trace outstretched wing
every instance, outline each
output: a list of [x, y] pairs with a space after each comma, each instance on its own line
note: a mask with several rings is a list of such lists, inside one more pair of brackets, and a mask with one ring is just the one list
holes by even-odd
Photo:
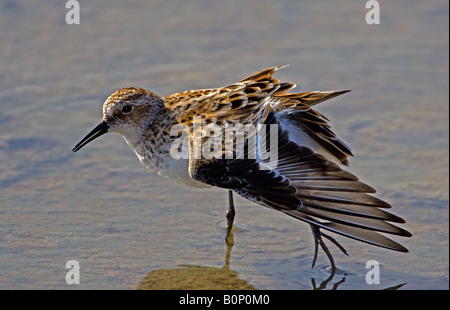
[[[409, 232], [391, 223], [404, 223], [403, 219], [384, 210], [390, 208], [389, 204], [371, 195], [376, 190], [361, 182], [351, 173], [341, 169], [337, 163], [329, 160], [315, 150], [296, 141], [296, 135], [287, 131], [286, 126], [290, 125], [301, 129], [301, 134], [306, 134], [337, 159], [338, 163], [347, 163], [347, 159], [351, 154], [350, 148], [337, 138], [328, 126], [328, 119], [311, 108], [315, 104], [347, 92], [339, 91], [296, 93], [285, 93], [296, 85], [292, 83], [282, 83], [271, 76], [279, 67], [269, 68], [245, 78], [236, 84], [222, 88], [185, 92], [164, 98], [167, 107], [173, 111], [179, 122], [189, 127], [191, 132], [190, 147], [189, 175], [196, 180], [214, 186], [230, 189], [251, 201], [280, 211], [310, 224], [357, 240], [394, 250], [406, 252], [406, 248], [379, 233], [385, 233], [402, 236], [412, 236]], [[262, 160], [263, 156], [248, 156], [256, 151], [255, 146], [250, 143], [251, 133], [244, 141], [244, 148], [247, 153], [244, 157], [237, 156], [238, 144], [233, 148], [232, 157], [226, 157], [223, 144], [221, 157], [207, 158], [196, 152], [195, 143], [202, 146], [208, 138], [198, 131], [210, 124], [217, 125], [224, 129], [235, 124], [256, 126], [260, 124], [277, 126], [276, 136], [278, 143], [276, 168], [267, 169], [267, 160]], [[196, 131], [194, 119], [196, 116], [201, 117]], [[278, 120], [278, 116], [290, 119], [288, 122]], [[268, 149], [270, 139], [266, 139], [267, 145], [262, 145]]]
[[226, 87], [210, 89], [193, 90], [170, 95], [164, 98], [165, 106], [176, 115], [178, 123], [186, 125], [192, 133], [193, 117], [201, 116], [201, 125], [216, 124], [223, 127], [229, 126], [236, 122], [242, 125], [257, 125], [260, 121], [261, 112], [269, 103], [276, 112], [285, 114], [295, 126], [302, 130], [301, 135], [306, 134], [320, 145], [341, 163], [348, 165], [348, 157], [353, 155], [350, 148], [333, 133], [325, 116], [312, 109], [314, 105], [348, 92], [348, 90], [340, 91], [320, 91], [293, 93], [286, 92], [295, 87], [294, 83], [280, 81], [272, 76], [276, 71], [286, 66], [268, 68], [247, 77], [232, 85]]
[[342, 169], [335, 163], [328, 160], [323, 156], [290, 140], [288, 132], [277, 119], [275, 112], [268, 106], [269, 111], [263, 123], [267, 125], [277, 125], [278, 155], [277, 167], [271, 170], [265, 170], [264, 161], [259, 158], [253, 159], [248, 158], [240, 159], [190, 159], [189, 172], [192, 178], [211, 185], [223, 188], [231, 189], [245, 198], [261, 205], [275, 209], [315, 226], [361, 241], [393, 250], [407, 252], [407, 249], [398, 243], [380, 234], [379, 232], [402, 236], [412, 236], [409, 232], [391, 223], [404, 223], [404, 219], [383, 210], [391, 206], [387, 203], [369, 194], [376, 192], [373, 188], [359, 181], [356, 176]]

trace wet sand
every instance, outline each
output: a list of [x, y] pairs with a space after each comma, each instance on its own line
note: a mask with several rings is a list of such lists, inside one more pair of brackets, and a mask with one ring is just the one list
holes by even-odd
[[[133, 289], [150, 279], [156, 286], [162, 274], [165, 284], [148, 288], [216, 288], [213, 283], [222, 283], [226, 277], [245, 287], [259, 289], [313, 289], [322, 286], [327, 289], [378, 289], [394, 287], [401, 289], [448, 289], [449, 175], [448, 2], [443, 0], [382, 3], [380, 25], [366, 25], [364, 2], [334, 1], [195, 1], [99, 1], [81, 4], [80, 25], [66, 25], [64, 1], [1, 0], [0, 5], [0, 243], [0, 289]], [[350, 93], [321, 104], [317, 109], [331, 119], [334, 130], [355, 152], [348, 169], [378, 190], [377, 196], [393, 204], [392, 212], [405, 218], [413, 238], [395, 238], [411, 251], [407, 254], [397, 253], [338, 237], [349, 253], [348, 257], [333, 249], [339, 270], [331, 277], [325, 255], [320, 253], [316, 267], [311, 269], [314, 245], [308, 226], [284, 215], [237, 198], [237, 228], [227, 270], [223, 269], [227, 253], [224, 224], [228, 193], [219, 189], [195, 190], [175, 184], [147, 171], [119, 136], [106, 135], [75, 154], [70, 149], [101, 120], [101, 105], [108, 95], [117, 89], [133, 85], [148, 88], [161, 96], [189, 89], [225, 86], [263, 68], [291, 64], [276, 74], [279, 79], [296, 82], [300, 90], [352, 89]], [[378, 260], [381, 266], [379, 286], [365, 283], [367, 260]], [[77, 260], [80, 264], [80, 285], [68, 285], [65, 280], [67, 260]]]

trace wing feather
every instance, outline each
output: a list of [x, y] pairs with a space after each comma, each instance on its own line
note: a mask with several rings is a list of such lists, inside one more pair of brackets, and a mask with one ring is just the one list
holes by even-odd
[[316, 226], [361, 241], [399, 251], [405, 251], [404, 247], [386, 237], [379, 234], [381, 232], [401, 236], [412, 236], [409, 232], [391, 223], [404, 223], [403, 219], [382, 209], [391, 207], [388, 203], [369, 194], [375, 192], [373, 188], [358, 180], [358, 178], [349, 172], [341, 169], [337, 164], [329, 161], [321, 155], [315, 153], [310, 149], [299, 145], [289, 140], [289, 136], [281, 123], [277, 120], [275, 111], [271, 110], [265, 119], [265, 125], [272, 124], [278, 125], [278, 166], [272, 170], [263, 170], [261, 165], [264, 161], [256, 159], [226, 160], [221, 159], [206, 162], [197, 160], [191, 161], [192, 177], [212, 185], [232, 189], [241, 196], [261, 205], [275, 209]]
[[[401, 245], [379, 233], [384, 233], [401, 236], [412, 236], [409, 232], [391, 223], [405, 223], [403, 219], [384, 210], [391, 207], [388, 203], [371, 195], [376, 190], [362, 182], [353, 174], [342, 169], [338, 164], [313, 150], [290, 139], [289, 133], [277, 116], [281, 115], [300, 128], [337, 159], [337, 163], [348, 164], [348, 157], [352, 155], [350, 148], [333, 134], [326, 117], [312, 109], [314, 105], [342, 94], [348, 91], [309, 92], [305, 93], [285, 93], [296, 85], [292, 83], [282, 83], [272, 77], [273, 73], [282, 67], [272, 67], [249, 76], [237, 83], [225, 88], [186, 92], [166, 97], [166, 106], [173, 110], [179, 122], [189, 126], [192, 134], [192, 120], [194, 116], [202, 116], [203, 124], [214, 123], [224, 125], [236, 123], [243, 125], [277, 125], [278, 157], [276, 168], [267, 170], [267, 161], [258, 156], [252, 159], [248, 154], [254, 150], [248, 142], [249, 137], [244, 141], [248, 156], [238, 159], [212, 158], [214, 159], [195, 158], [192, 153], [193, 146], [191, 141], [190, 149], [189, 174], [193, 179], [213, 186], [230, 189], [247, 199], [264, 206], [275, 209], [315, 226], [357, 240], [382, 247], [403, 252], [408, 251]], [[267, 139], [265, 147], [271, 145]]]

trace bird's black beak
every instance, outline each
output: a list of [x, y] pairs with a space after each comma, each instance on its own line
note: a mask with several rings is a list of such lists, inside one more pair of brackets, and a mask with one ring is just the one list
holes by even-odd
[[73, 147], [73, 152], [76, 152], [84, 146], [93, 140], [108, 132], [108, 127], [107, 122], [103, 121], [97, 126], [82, 139], [78, 144]]

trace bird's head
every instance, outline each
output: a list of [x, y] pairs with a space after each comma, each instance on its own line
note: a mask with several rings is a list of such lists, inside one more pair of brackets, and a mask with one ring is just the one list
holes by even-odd
[[160, 97], [145, 89], [136, 87], [130, 87], [121, 89], [115, 92], [107, 98], [103, 106], [103, 120], [72, 149], [75, 152], [82, 148], [86, 144], [108, 132], [113, 132], [119, 134], [128, 142], [138, 138], [141, 133], [149, 128], [154, 122], [161, 112], [164, 106], [164, 102]]

